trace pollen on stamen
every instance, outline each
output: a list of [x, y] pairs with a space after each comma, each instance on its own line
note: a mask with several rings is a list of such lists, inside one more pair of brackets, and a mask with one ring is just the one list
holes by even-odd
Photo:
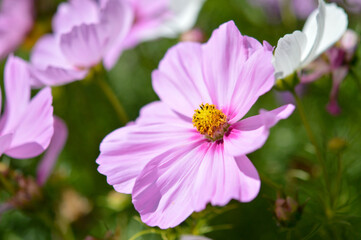
[[197, 128], [197, 131], [203, 135], [207, 138], [214, 141], [222, 139], [224, 134], [227, 130], [229, 126], [226, 115], [213, 104], [207, 104], [201, 104], [199, 109], [196, 109], [192, 120], [193, 126]]

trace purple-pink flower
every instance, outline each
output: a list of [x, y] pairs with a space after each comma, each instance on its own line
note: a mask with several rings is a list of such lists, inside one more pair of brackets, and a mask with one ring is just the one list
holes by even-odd
[[111, 67], [114, 59], [118, 57], [122, 49], [115, 49], [115, 44], [120, 42], [124, 39], [130, 28], [133, 18], [132, 12], [129, 4], [123, 0], [103, 0], [98, 3], [94, 0], [71, 0], [68, 2], [60, 4], [52, 23], [54, 33], [43, 36], [34, 47], [31, 56], [31, 68], [33, 79], [32, 85], [36, 87], [47, 85], [51, 86], [64, 84], [76, 80], [83, 79], [87, 74], [89, 69], [103, 61], [106, 67]]
[[[5, 108], [0, 118], [0, 155], [5, 154], [11, 157], [21, 159], [34, 157], [42, 153], [49, 145], [53, 132], [53, 118], [52, 97], [50, 88], [45, 88], [38, 93], [34, 98], [30, 99], [30, 75], [26, 63], [17, 57], [10, 56], [5, 66], [4, 83], [6, 97]], [[0, 108], [1, 106], [1, 97], [0, 99]]]
[[149, 104], [141, 109], [139, 118], [134, 123], [114, 131], [103, 140], [100, 147], [101, 153], [97, 160], [99, 172], [107, 176], [107, 180], [118, 192], [132, 194], [133, 204], [140, 214], [142, 220], [149, 225], [167, 228], [176, 226], [186, 219], [192, 212], [204, 209], [208, 203], [223, 206], [233, 199], [248, 203], [257, 196], [260, 188], [260, 180], [257, 171], [246, 155], [260, 148], [265, 142], [269, 134], [269, 128], [273, 126], [281, 119], [287, 118], [294, 110], [294, 105], [286, 105], [271, 111], [261, 110], [259, 115], [242, 119], [259, 97], [271, 89], [274, 83], [274, 69], [271, 62], [273, 48], [265, 41], [263, 45], [253, 38], [242, 36], [233, 22], [228, 22], [218, 28], [207, 43], [182, 42], [169, 50], [157, 69], [152, 73], [153, 87], [161, 100]]
[[0, 4], [0, 59], [4, 58], [10, 53], [14, 51], [22, 42], [28, 32], [29, 32], [33, 25], [33, 0], [3, 0]]
[[348, 11], [353, 13], [360, 14], [361, 10], [361, 0], [331, 0], [331, 2], [334, 2], [346, 9]]
[[302, 19], [306, 19], [313, 10], [317, 8], [317, 0], [290, 0], [292, 1], [286, 0], [249, 0], [250, 4], [257, 5], [263, 8], [270, 17], [278, 19], [281, 19], [281, 15], [284, 14], [283, 11], [288, 11], [288, 9], [298, 18]]
[[338, 103], [337, 99], [340, 85], [347, 75], [349, 71], [351, 61], [353, 58], [357, 47], [359, 42], [359, 37], [357, 33], [351, 30], [347, 30], [337, 44], [331, 48], [326, 51], [322, 56], [318, 58], [306, 67], [304, 72], [301, 75], [301, 83], [309, 83], [317, 80], [323, 76], [327, 74], [331, 74], [333, 83], [332, 88], [330, 93], [329, 102], [326, 107], [327, 110], [330, 114], [335, 116], [341, 114], [341, 109]]

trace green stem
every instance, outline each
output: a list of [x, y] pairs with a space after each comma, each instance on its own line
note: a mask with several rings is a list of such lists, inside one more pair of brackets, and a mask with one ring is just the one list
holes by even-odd
[[260, 173], [259, 174], [262, 182], [265, 183], [276, 190], [281, 190], [282, 188], [281, 186], [276, 183], [266, 176]]
[[343, 169], [341, 155], [340, 153], [338, 154], [337, 155], [337, 167], [336, 184], [337, 184], [336, 187], [336, 196], [339, 196], [341, 192], [342, 184], [342, 175]]
[[[104, 79], [101, 78], [97, 75], [95, 75], [96, 80], [99, 86], [102, 90], [106, 97], [113, 107], [121, 123], [124, 125], [129, 121], [129, 119], [122, 105], [112, 89], [109, 85], [107, 79], [108, 81], [107, 77]], [[101, 70], [103, 76], [107, 76], [107, 73], [104, 71], [106, 70]]]
[[354, 79], [357, 86], [360, 91], [361, 91], [361, 84], [360, 84], [358, 75], [355, 71], [355, 69], [354, 71], [351, 67], [350, 72], [353, 78]]
[[140, 232], [139, 232], [131, 237], [129, 240], [134, 240], [144, 235], [153, 234], [162, 234], [154, 229], [146, 229], [148, 230], [144, 230]]
[[304, 108], [302, 102], [299, 97], [295, 91], [291, 91], [294, 97], [299, 114], [300, 114], [301, 120], [306, 130], [306, 132], [310, 141], [314, 147], [316, 152], [317, 158], [321, 166], [323, 173], [325, 184], [327, 188], [328, 193], [330, 193], [329, 182], [328, 176], [327, 173], [325, 159], [324, 159], [313, 133], [313, 132], [307, 119], [306, 116]]
[[203, 228], [199, 233], [201, 235], [202, 235], [216, 231], [223, 230], [229, 230], [233, 228], [233, 225], [229, 224], [222, 224], [224, 225], [208, 226]]
[[36, 213], [38, 218], [50, 229], [52, 230], [53, 234], [57, 235], [59, 237], [64, 240], [73, 240], [75, 239], [71, 231], [70, 234], [66, 233], [65, 234], [58, 224], [53, 218], [49, 216], [48, 212], [44, 211], [41, 211]]

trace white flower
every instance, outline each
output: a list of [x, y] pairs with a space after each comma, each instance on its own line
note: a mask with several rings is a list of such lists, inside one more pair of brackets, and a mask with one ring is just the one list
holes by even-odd
[[146, 40], [152, 40], [161, 37], [173, 38], [178, 36], [178, 34], [185, 32], [189, 30], [193, 27], [196, 22], [199, 12], [205, 0], [170, 0], [170, 9], [173, 14], [173, 16], [167, 19], [154, 31], [147, 36], [146, 35]]
[[273, 60], [273, 64], [275, 68], [275, 75], [276, 79], [281, 79], [286, 77], [298, 70], [306, 66], [340, 39], [346, 30], [348, 23], [347, 15], [342, 8], [338, 7], [334, 3], [326, 4], [323, 0], [319, 0], [319, 7], [311, 13], [306, 22], [302, 31], [296, 31], [291, 34], [287, 34], [278, 41]]

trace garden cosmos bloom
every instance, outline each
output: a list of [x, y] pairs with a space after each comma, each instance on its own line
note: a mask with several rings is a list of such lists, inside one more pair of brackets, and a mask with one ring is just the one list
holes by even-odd
[[100, 154], [97, 160], [99, 172], [107, 176], [107, 180], [118, 192], [132, 194], [133, 204], [141, 216], [142, 221], [151, 226], [167, 228], [176, 226], [186, 219], [193, 211], [200, 211], [205, 208], [207, 203], [220, 206], [227, 204], [232, 198], [247, 203], [256, 197], [260, 188], [260, 180], [257, 171], [246, 155], [261, 147], [268, 137], [269, 129], [281, 119], [287, 118], [294, 110], [294, 105], [286, 105], [271, 111], [261, 110], [260, 114], [240, 121], [260, 96], [270, 90], [274, 83], [274, 70], [271, 62], [272, 56], [272, 47], [265, 41], [263, 45], [253, 38], [241, 35], [232, 21], [219, 26], [207, 43], [183, 42], [170, 49], [152, 75], [153, 87], [161, 100], [149, 104], [141, 109], [139, 118], [134, 122], [109, 134], [100, 145]]
[[33, 25], [33, 0], [4, 0], [0, 2], [0, 59], [4, 58], [10, 53], [14, 51], [22, 42], [28, 32], [29, 32]]
[[330, 47], [341, 38], [347, 28], [348, 21], [347, 16], [343, 9], [338, 7], [334, 3], [330, 4], [325, 4], [323, 0], [319, 0], [319, 4], [318, 9], [311, 13], [306, 22], [302, 31], [296, 31], [291, 34], [286, 35], [278, 41], [277, 47], [275, 51], [273, 62], [275, 69], [275, 75], [276, 79], [281, 79], [286, 77], [301, 69], [317, 58], [322, 53]]
[[7, 61], [5, 68], [4, 82], [6, 98], [5, 108], [0, 118], [0, 155], [5, 154], [13, 158], [21, 159], [34, 157], [42, 153], [48, 146], [53, 134], [53, 118], [52, 97], [50, 88], [44, 88], [34, 97], [30, 100], [30, 84], [29, 80], [30, 76], [25, 62], [18, 58], [10, 56]]
[[83, 79], [87, 74], [89, 69], [102, 61], [107, 62], [112, 53], [115, 44], [124, 39], [130, 28], [133, 18], [132, 12], [128, 3], [124, 0], [103, 0], [98, 2], [91, 0], [70, 0], [70, 1], [59, 5], [57, 12], [54, 17], [52, 24], [54, 33], [43, 36], [34, 47], [31, 56], [30, 67], [32, 71], [33, 81], [32, 86], [37, 87], [47, 85], [51, 86], [64, 84], [76, 80]]

